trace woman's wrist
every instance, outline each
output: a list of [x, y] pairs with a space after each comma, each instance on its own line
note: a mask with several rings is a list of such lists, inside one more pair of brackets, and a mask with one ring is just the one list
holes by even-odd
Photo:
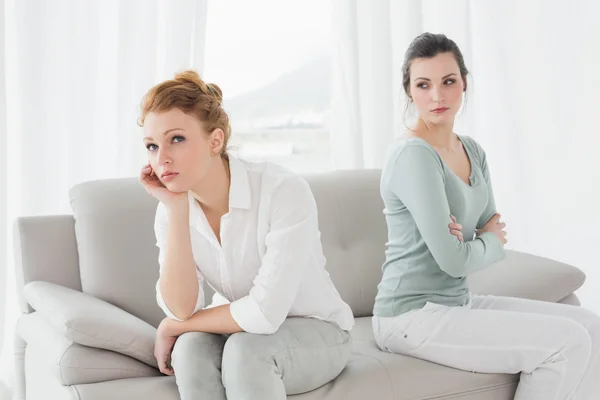
[[183, 333], [182, 328], [183, 328], [182, 324], [184, 323], [167, 317], [163, 319], [163, 320], [159, 328], [161, 332], [159, 332], [165, 336], [179, 336]]
[[176, 202], [166, 205], [167, 212], [169, 219], [181, 217], [185, 217], [189, 215], [189, 203], [187, 197]]

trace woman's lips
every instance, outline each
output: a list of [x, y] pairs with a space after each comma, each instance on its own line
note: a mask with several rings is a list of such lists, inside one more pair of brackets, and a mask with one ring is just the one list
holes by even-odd
[[178, 173], [174, 172], [167, 172], [169, 173], [164, 173], [161, 178], [164, 181], [170, 181], [174, 179], [174, 178], [178, 176]]

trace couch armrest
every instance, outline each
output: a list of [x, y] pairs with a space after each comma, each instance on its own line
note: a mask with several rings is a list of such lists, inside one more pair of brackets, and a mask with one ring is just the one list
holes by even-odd
[[474, 294], [491, 295], [515, 297], [553, 302], [557, 302], [569, 296], [582, 286], [586, 278], [585, 274], [578, 268], [558, 261], [513, 250], [507, 250], [505, 259], [483, 270], [477, 272], [469, 276], [469, 284]]
[[130, 356], [151, 366], [158, 367], [154, 355], [154, 348], [156, 329], [142, 320], [113, 305], [86, 294], [51, 283], [37, 281], [28, 283], [24, 289], [24, 296], [29, 303], [48, 323], [54, 330], [73, 342], [87, 346], [109, 350]]
[[62, 286], [81, 291], [81, 285], [78, 253], [74, 225], [75, 221], [72, 215], [54, 215], [52, 216], [34, 216], [18, 217], [13, 224], [13, 251], [15, 259], [15, 275], [17, 286], [17, 294], [21, 311], [26, 314], [32, 311], [23, 296], [22, 289], [28, 283], [34, 281], [42, 281], [54, 283]]

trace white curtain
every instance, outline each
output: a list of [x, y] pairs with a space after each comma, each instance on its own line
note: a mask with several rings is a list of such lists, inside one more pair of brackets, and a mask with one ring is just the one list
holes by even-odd
[[[5, 5], [3, 1], [0, 5], [0, 153], [4, 153], [4, 149], [6, 149], [7, 136], [6, 111], [6, 102], [7, 98], [6, 93], [5, 59], [6, 55], [5, 42], [6, 35], [5, 22]], [[7, 224], [7, 164], [5, 154], [1, 154], [0, 159], [2, 164], [0, 164], [0, 255], [7, 254], [7, 237], [8, 233]], [[0, 347], [4, 341], [4, 330], [6, 319], [8, 294], [6, 289], [8, 285], [6, 264], [3, 262], [4, 266], [0, 266]], [[0, 399], [9, 399], [9, 392], [6, 383], [0, 382]], [[5, 257], [3, 261], [7, 261]]]
[[384, 0], [373, 2], [357, 0], [334, 0], [333, 28], [336, 33], [332, 130], [332, 156], [336, 168], [379, 168], [386, 148], [393, 136], [401, 132], [404, 122], [404, 96], [401, 84], [401, 67], [405, 50], [414, 37], [425, 31], [444, 33], [458, 43], [471, 74], [466, 108], [457, 121], [456, 131], [471, 136], [480, 142], [488, 154], [498, 207], [507, 225], [509, 247], [573, 264], [587, 273], [588, 281], [578, 293], [586, 306], [600, 312], [600, 274], [597, 270], [600, 215], [596, 211], [600, 202], [600, 134], [597, 128], [600, 86], [600, 60], [596, 38], [600, 36], [600, 26], [596, 18], [600, 11], [600, 4], [594, 0], [571, 1], [565, 0], [492, 1], [470, 0]]
[[[2, 83], [6, 76], [6, 99], [0, 96], [0, 125], [0, 143], [0, 160], [7, 160], [7, 168], [0, 167], [0, 185], [8, 188], [8, 206], [0, 205], [0, 226], [8, 226], [9, 233], [15, 216], [70, 213], [67, 191], [75, 184], [92, 179], [137, 176], [144, 161], [145, 150], [141, 140], [141, 130], [136, 124], [141, 98], [145, 91], [160, 80], [171, 78], [177, 71], [191, 67], [202, 73], [205, 35], [207, 0], [93, 0], [89, 1], [69, 0], [5, 0], [2, 35], [6, 34], [6, 62], [0, 63], [0, 94], [4, 94]], [[0, 254], [8, 256], [0, 275], [0, 340], [2, 359], [0, 374], [9, 385], [13, 377], [12, 347], [14, 327], [18, 313], [15, 298], [12, 258], [9, 235], [8, 240], [1, 240]]]

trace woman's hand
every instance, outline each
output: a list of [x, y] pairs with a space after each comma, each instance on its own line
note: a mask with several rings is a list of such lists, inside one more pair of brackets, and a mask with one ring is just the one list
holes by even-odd
[[171, 355], [175, 342], [178, 339], [170, 325], [175, 322], [166, 317], [160, 324], [157, 330], [155, 344], [154, 356], [156, 358], [159, 369], [163, 374], [170, 375], [174, 375], [174, 371], [171, 364]]
[[456, 218], [452, 215], [450, 215], [451, 218], [453, 222], [448, 225], [451, 234], [457, 236], [460, 242], [464, 242], [464, 240], [462, 232], [462, 225], [458, 224]]
[[179, 205], [187, 204], [187, 192], [177, 193], [169, 191], [161, 182], [154, 172], [150, 164], [146, 164], [142, 169], [140, 173], [139, 180], [148, 193], [164, 204], [168, 207]]
[[506, 224], [499, 221], [501, 215], [497, 212], [485, 225], [482, 229], [476, 230], [477, 236], [485, 232], [490, 232], [495, 234], [503, 245], [507, 243], [506, 235], [506, 231], [504, 231]]

